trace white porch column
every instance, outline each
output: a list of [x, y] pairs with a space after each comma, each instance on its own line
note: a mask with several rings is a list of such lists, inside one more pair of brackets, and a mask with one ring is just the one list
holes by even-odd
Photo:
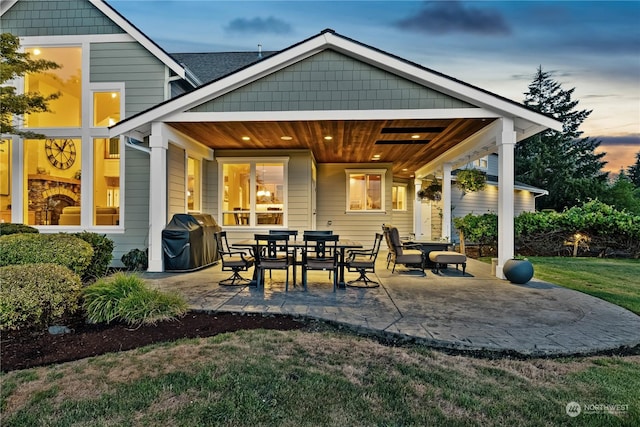
[[446, 162], [443, 166], [442, 191], [442, 201], [443, 205], [442, 216], [442, 233], [441, 237], [449, 242], [452, 241], [451, 218], [451, 202], [452, 198], [451, 193], [451, 179], [452, 165]]
[[167, 167], [167, 158], [168, 142], [164, 137], [162, 130], [164, 125], [156, 121], [152, 125], [152, 132], [149, 138], [150, 156], [150, 174], [149, 178], [150, 182], [149, 209], [149, 241], [148, 272], [163, 272], [162, 232], [167, 222], [167, 179], [166, 175]]
[[505, 262], [514, 256], [514, 245], [515, 241], [514, 226], [514, 197], [515, 151], [516, 135], [513, 120], [509, 118], [502, 118], [500, 121], [502, 126], [497, 135], [496, 142], [498, 147], [499, 161], [498, 186], [498, 261], [496, 269], [496, 277], [504, 279], [503, 268]]
[[421, 190], [422, 184], [422, 179], [415, 179], [414, 182], [413, 205], [414, 206], [413, 225], [413, 232], [417, 239], [422, 235], [422, 209], [421, 202], [417, 195], [417, 193]]

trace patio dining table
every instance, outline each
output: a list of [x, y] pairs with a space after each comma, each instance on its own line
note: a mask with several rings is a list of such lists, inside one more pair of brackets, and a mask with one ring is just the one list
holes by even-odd
[[[359, 242], [348, 239], [340, 239], [336, 245], [339, 251], [339, 267], [338, 288], [346, 288], [344, 276], [345, 272], [345, 265], [346, 249], [360, 249], [364, 246]], [[237, 248], [250, 249], [255, 252], [259, 242], [254, 239], [245, 239], [231, 244], [231, 246]], [[289, 247], [297, 251], [298, 249], [302, 250], [305, 246], [305, 241], [289, 241]], [[293, 277], [293, 283], [296, 284], [296, 267], [297, 263], [295, 259], [295, 253], [294, 251]], [[254, 268], [252, 283], [255, 283], [256, 279], [256, 272]]]

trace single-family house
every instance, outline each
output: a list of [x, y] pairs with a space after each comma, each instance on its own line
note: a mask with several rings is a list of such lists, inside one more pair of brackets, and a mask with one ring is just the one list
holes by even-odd
[[[187, 212], [210, 213], [234, 240], [248, 238], [260, 229], [330, 229], [343, 236], [369, 244], [383, 223], [393, 223], [404, 233], [428, 239], [452, 239], [452, 203], [457, 215], [475, 208], [463, 205], [451, 184], [457, 168], [486, 158], [489, 175], [498, 178], [484, 196], [499, 216], [499, 267], [513, 255], [513, 216], [520, 210], [533, 210], [537, 190], [514, 184], [514, 147], [517, 142], [549, 128], [561, 131], [561, 123], [522, 105], [326, 29], [279, 52], [256, 53], [228, 68], [228, 56], [219, 56], [220, 72], [206, 75], [211, 67], [196, 72], [198, 59], [168, 54], [103, 0], [7, 1], [0, 6], [2, 30], [19, 36], [22, 48], [33, 56], [52, 60], [62, 65], [60, 69], [22, 77], [12, 82], [20, 91], [61, 92], [61, 96], [50, 104], [51, 112], [30, 114], [19, 125], [47, 135], [43, 141], [2, 134], [3, 177], [0, 192], [0, 211], [3, 220], [34, 225], [42, 232], [92, 231], [107, 234], [116, 244], [115, 261], [132, 248], [149, 248], [149, 271], [163, 271], [162, 230], [174, 214]], [[442, 199], [437, 205], [418, 200], [415, 194], [435, 177], [442, 183]]]

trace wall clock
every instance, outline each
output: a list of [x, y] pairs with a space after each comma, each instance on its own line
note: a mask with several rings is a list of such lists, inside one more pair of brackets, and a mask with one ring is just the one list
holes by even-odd
[[45, 152], [50, 163], [56, 168], [64, 170], [69, 168], [74, 164], [76, 157], [76, 150], [74, 142], [70, 139], [47, 139], [45, 142]]

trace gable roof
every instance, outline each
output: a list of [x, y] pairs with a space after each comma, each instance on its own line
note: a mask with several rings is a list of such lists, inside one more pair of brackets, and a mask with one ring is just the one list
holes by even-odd
[[330, 29], [326, 29], [320, 33], [250, 65], [208, 83], [193, 91], [174, 98], [124, 120], [111, 127], [111, 136], [128, 132], [153, 121], [165, 119], [172, 115], [181, 113], [240, 87], [328, 49], [334, 50], [409, 80], [472, 104], [480, 108], [494, 111], [498, 114], [510, 117], [514, 117], [522, 139], [548, 128], [562, 130], [561, 123], [552, 118], [532, 110], [521, 104], [437, 72], [399, 57], [341, 35]]
[[260, 53], [254, 52], [218, 52], [196, 53], [171, 53], [171, 55], [176, 61], [185, 66], [190, 70], [205, 84], [237, 71], [278, 52], [275, 51], [264, 51]]
[[[173, 58], [163, 49], [143, 33], [123, 16], [109, 5], [103, 0], [86, 0], [91, 4], [136, 41], [162, 62], [178, 76], [186, 81], [194, 87], [202, 84], [202, 82], [192, 74], [182, 65]], [[3, 0], [0, 4], [0, 17], [8, 11], [21, 0]]]

